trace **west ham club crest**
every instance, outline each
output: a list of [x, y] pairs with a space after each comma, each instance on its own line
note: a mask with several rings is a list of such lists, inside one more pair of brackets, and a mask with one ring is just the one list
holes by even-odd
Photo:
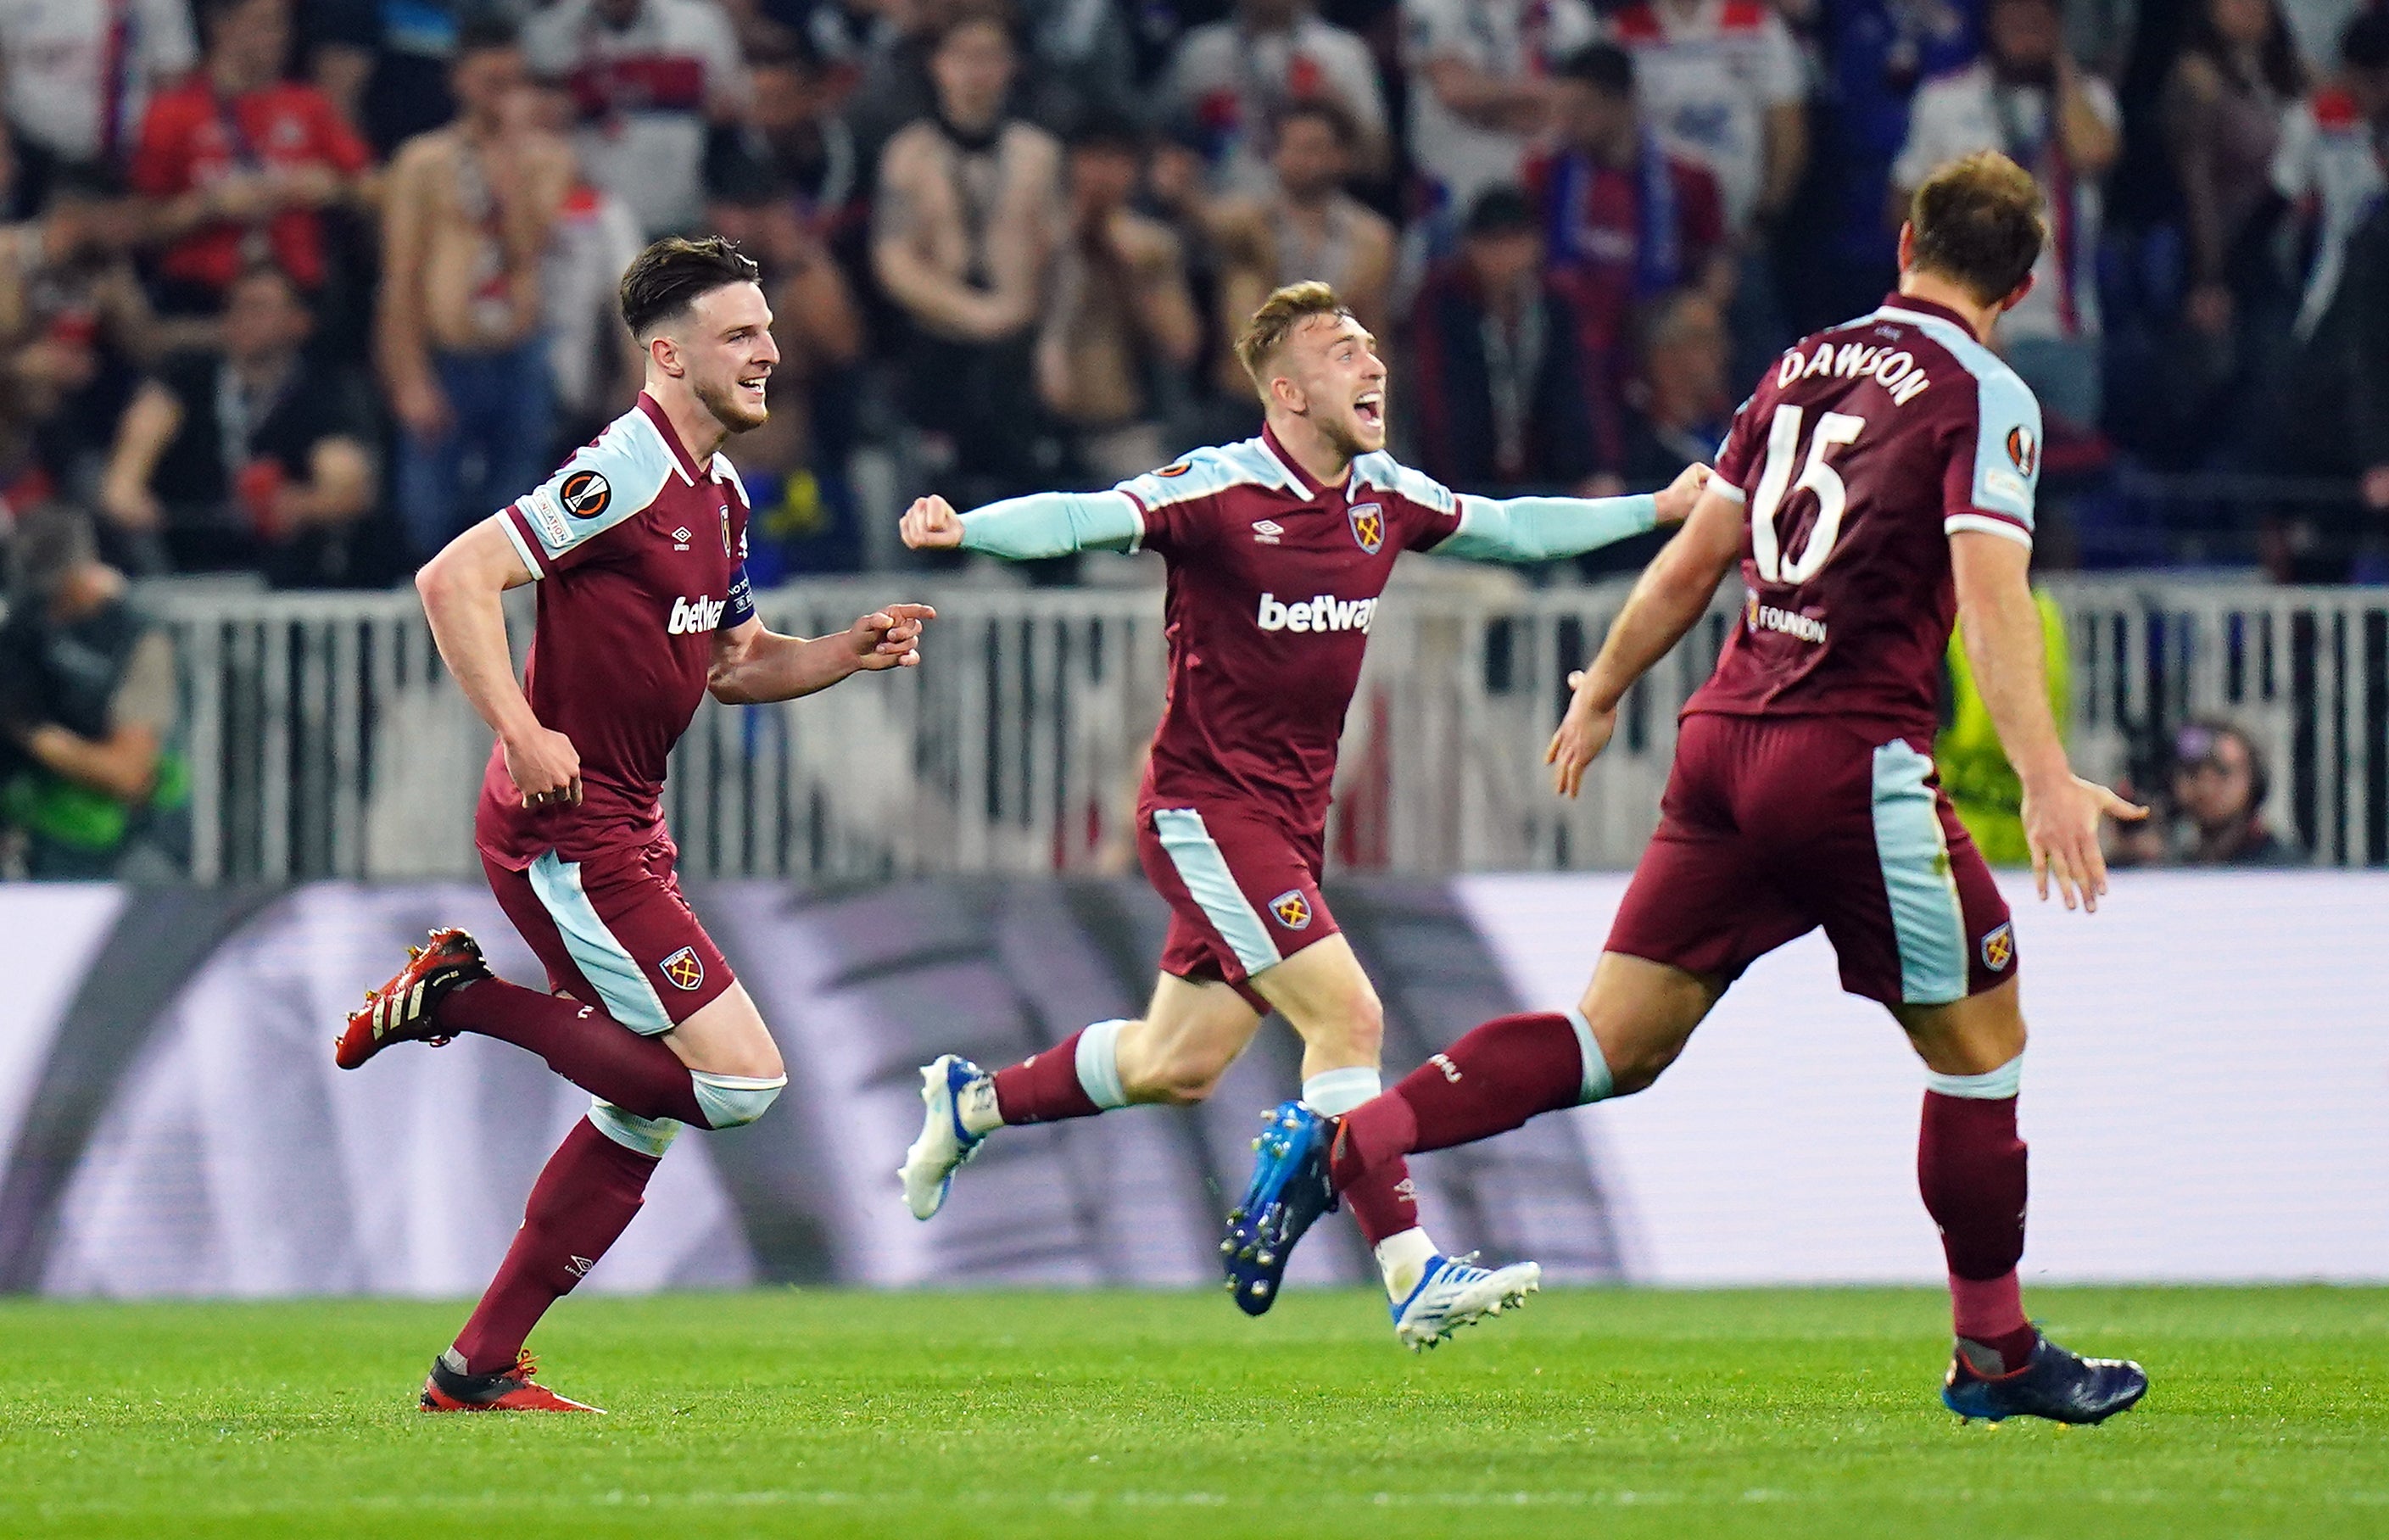
[[1374, 503], [1352, 504], [1348, 511], [1354, 540], [1365, 552], [1373, 555], [1381, 550], [1385, 537], [1385, 520], [1381, 504]]

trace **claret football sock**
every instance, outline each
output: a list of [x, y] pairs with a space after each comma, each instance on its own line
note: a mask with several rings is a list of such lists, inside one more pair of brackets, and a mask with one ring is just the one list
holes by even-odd
[[598, 1007], [490, 978], [459, 988], [441, 1002], [437, 1024], [442, 1028], [495, 1037], [539, 1054], [557, 1074], [597, 1097], [641, 1117], [672, 1119], [701, 1128], [709, 1127], [688, 1068], [661, 1039], [645, 1037], [618, 1023]]
[[[1398, 1158], [1377, 1165], [1339, 1188], [1339, 1195], [1351, 1211], [1363, 1237], [1373, 1248], [1381, 1248], [1396, 1238], [1411, 1234], [1432, 1254], [1434, 1247], [1418, 1226], [1417, 1203], [1406, 1163]], [[1327, 1070], [1305, 1078], [1302, 1100], [1312, 1111], [1330, 1117], [1346, 1116], [1360, 1108], [1383, 1099], [1381, 1071], [1369, 1065]], [[1405, 1259], [1412, 1249], [1406, 1245], [1397, 1249]], [[1392, 1288], [1393, 1273], [1387, 1271], [1388, 1288]]]
[[1089, 1116], [1129, 1104], [1118, 1068], [1117, 1043], [1127, 1021], [1114, 1020], [1092, 1025], [1050, 1050], [993, 1073], [995, 1110], [1003, 1125], [1044, 1123]]
[[1975, 1076], [1929, 1075], [1920, 1128], [1917, 1177], [1925, 1205], [1941, 1231], [1952, 1300], [1954, 1331], [1976, 1372], [1991, 1375], [2017, 1370], [2028, 1360], [2037, 1336], [2023, 1312], [2016, 1269], [2024, 1246], [2027, 1190], [2027, 1149], [2017, 1133], [2016, 1104], [2022, 1056], [1999, 1069]]
[[1372, 1170], [1408, 1153], [1474, 1142], [1519, 1126], [1540, 1114], [1599, 1100], [1610, 1091], [1611, 1075], [1581, 1015], [1572, 1012], [1504, 1016], [1476, 1027], [1408, 1075], [1386, 1095], [1358, 1108], [1344, 1119], [1334, 1157], [1334, 1177], [1340, 1190], [1348, 1190]]
[[529, 1197], [524, 1220], [497, 1273], [455, 1342], [452, 1371], [474, 1375], [492, 1374], [513, 1367], [532, 1328], [556, 1300], [574, 1288], [623, 1231], [642, 1204], [644, 1190], [659, 1160], [627, 1147], [585, 1119], [576, 1124], [543, 1170]]

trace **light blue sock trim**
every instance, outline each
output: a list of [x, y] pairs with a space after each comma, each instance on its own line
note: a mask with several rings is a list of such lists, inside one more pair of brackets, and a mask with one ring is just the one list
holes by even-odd
[[1992, 1071], [1972, 1075], [1952, 1075], [1927, 1071], [1926, 1088], [1935, 1093], [1954, 1098], [1992, 1101], [2013, 1099], [2019, 1094], [2024, 1054], [2020, 1054]]
[[1075, 1071], [1083, 1090], [1098, 1108], [1112, 1109], [1126, 1106], [1129, 1101], [1118, 1068], [1117, 1052], [1118, 1037], [1129, 1023], [1117, 1019], [1092, 1024], [1080, 1034], [1075, 1052]]
[[589, 1122], [610, 1139], [627, 1149], [650, 1157], [660, 1158], [683, 1126], [675, 1119], [647, 1119], [632, 1114], [602, 1100], [594, 1101], [587, 1117]]
[[786, 1075], [766, 1078], [727, 1075], [699, 1071], [691, 1071], [694, 1093], [710, 1128], [717, 1131], [755, 1122], [773, 1104], [787, 1083]]
[[1382, 1091], [1381, 1071], [1362, 1065], [1324, 1071], [1303, 1081], [1302, 1101], [1311, 1111], [1328, 1117], [1340, 1116], [1376, 1098]]
[[1571, 1007], [1564, 1012], [1575, 1034], [1579, 1050], [1582, 1073], [1578, 1104], [1587, 1104], [1607, 1099], [1614, 1091], [1613, 1075], [1593, 1035], [1589, 1020], [1580, 1010]]

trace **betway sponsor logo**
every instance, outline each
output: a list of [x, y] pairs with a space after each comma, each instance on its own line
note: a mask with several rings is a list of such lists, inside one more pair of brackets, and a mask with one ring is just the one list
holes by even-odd
[[1745, 607], [1745, 626], [1752, 630], [1766, 630], [1789, 635], [1809, 643], [1821, 644], [1827, 640], [1828, 626], [1822, 619], [1788, 611], [1761, 604], [1754, 594], [1747, 600]]
[[1257, 619], [1260, 630], [1271, 632], [1288, 630], [1298, 632], [1359, 630], [1365, 632], [1371, 628], [1376, 599], [1346, 600], [1323, 593], [1305, 602], [1284, 603], [1268, 592], [1260, 596]]
[[667, 625], [668, 634], [675, 636], [710, 632], [717, 629], [726, 609], [726, 602], [699, 596], [693, 599], [683, 597], [674, 600]]

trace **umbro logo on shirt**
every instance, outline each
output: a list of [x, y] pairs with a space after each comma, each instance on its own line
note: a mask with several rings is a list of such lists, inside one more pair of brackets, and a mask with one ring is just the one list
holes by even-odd
[[1272, 519], [1264, 518], [1253, 522], [1251, 526], [1257, 543], [1273, 545], [1280, 543], [1284, 528]]
[[689, 543], [692, 539], [692, 532], [684, 527], [674, 528], [670, 536], [674, 541], [674, 550], [684, 552], [690, 549]]

